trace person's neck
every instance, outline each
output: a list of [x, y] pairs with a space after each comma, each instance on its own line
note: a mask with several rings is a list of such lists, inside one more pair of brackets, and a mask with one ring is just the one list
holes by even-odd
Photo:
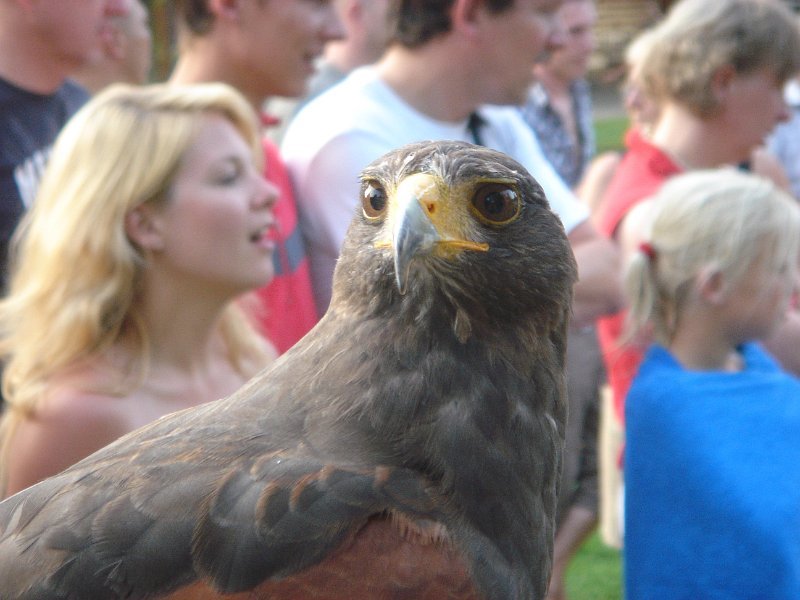
[[345, 74], [361, 66], [374, 62], [373, 57], [366, 56], [356, 47], [351, 43], [344, 41], [333, 41], [326, 44], [323, 61], [340, 72]]
[[713, 120], [702, 119], [680, 106], [669, 104], [662, 111], [660, 116], [650, 133], [650, 141], [663, 151], [684, 171], [718, 167], [737, 162], [737, 157], [733, 156], [726, 135], [717, 129]]
[[535, 69], [535, 75], [536, 79], [543, 87], [551, 99], [562, 99], [570, 97], [571, 91], [572, 81], [567, 81], [544, 68], [539, 67]]
[[212, 82], [220, 82], [228, 84], [241, 92], [259, 114], [267, 98], [262, 97], [238, 76], [238, 71], [208, 43], [200, 39], [191, 42], [187, 49], [181, 51], [169, 79], [170, 83], [177, 84], [188, 84]]
[[414, 109], [436, 120], [454, 122], [465, 120], [482, 103], [474, 97], [474, 87], [461, 76], [459, 69], [441, 60], [443, 53], [431, 52], [429, 46], [438, 42], [429, 42], [423, 50], [410, 50], [396, 45], [391, 47], [377, 64], [379, 76], [399, 96]]
[[716, 311], [712, 309], [681, 315], [672, 339], [669, 344], [669, 350], [684, 368], [695, 371], [737, 371], [742, 369], [741, 359], [736, 344], [732, 343], [719, 322], [715, 319]]
[[204, 368], [215, 354], [217, 326], [223, 311], [232, 298], [217, 291], [207, 290], [207, 294], [193, 286], [169, 284], [149, 278], [144, 287], [147, 291], [142, 296], [139, 306], [139, 312], [148, 334], [153, 363], [167, 364], [187, 372], [196, 372]]
[[121, 82], [132, 84], [137, 83], [130, 74], [118, 69], [110, 62], [103, 62], [82, 68], [74, 73], [71, 78], [86, 89], [90, 94], [94, 95], [107, 87], [111, 84]]

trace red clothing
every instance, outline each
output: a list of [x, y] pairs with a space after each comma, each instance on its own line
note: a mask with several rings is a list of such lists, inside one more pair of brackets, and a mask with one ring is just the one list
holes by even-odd
[[[663, 151], [647, 141], [635, 130], [629, 130], [625, 140], [627, 150], [603, 196], [599, 227], [601, 232], [610, 237], [615, 237], [620, 223], [632, 208], [655, 193], [666, 179], [683, 171]], [[598, 334], [602, 350], [609, 382], [613, 393], [615, 410], [620, 422], [624, 422], [624, 400], [643, 356], [644, 349], [633, 345], [620, 345], [619, 341], [624, 331], [626, 310], [598, 320]]]
[[265, 177], [279, 188], [280, 195], [273, 209], [277, 226], [272, 238], [276, 241], [275, 258], [275, 275], [270, 283], [256, 291], [256, 295], [263, 304], [263, 313], [258, 315], [259, 326], [280, 353], [285, 352], [314, 326], [318, 319], [312, 293], [308, 259], [306, 255], [304, 242], [298, 223], [297, 209], [288, 173], [277, 148], [273, 143], [265, 139], [263, 143], [265, 158]]

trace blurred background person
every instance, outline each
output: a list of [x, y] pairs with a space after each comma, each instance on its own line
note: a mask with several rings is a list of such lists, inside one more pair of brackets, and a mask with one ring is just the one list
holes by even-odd
[[358, 67], [376, 62], [383, 55], [389, 40], [389, 11], [390, 0], [332, 0], [345, 32], [344, 38], [326, 42], [324, 53], [318, 62], [318, 70], [309, 81], [307, 94], [299, 98], [273, 98], [268, 103], [268, 112], [279, 119], [279, 123], [268, 130], [269, 137], [279, 144], [292, 117], [309, 101], [330, 87], [341, 81], [349, 73]]
[[127, 13], [130, 0], [61, 0], [54, 2], [31, 2], [24, 0], [0, 0], [0, 294], [5, 288], [7, 273], [7, 259], [8, 243], [21, 216], [32, 203], [53, 141], [64, 124], [88, 99], [87, 91], [67, 78], [99, 55], [102, 41], [110, 35], [110, 19]]
[[[628, 130], [625, 137], [643, 136], [647, 137], [658, 116], [658, 105], [646, 92], [641, 73], [642, 62], [648, 51], [647, 47], [653, 40], [653, 35], [647, 29], [637, 35], [625, 49], [625, 68], [626, 72], [621, 91], [622, 103], [628, 118]], [[585, 169], [576, 191], [579, 198], [589, 207], [593, 220], [597, 217], [601, 200], [612, 177], [623, 156], [623, 152], [612, 150], [593, 157]]]
[[[520, 111], [525, 121], [535, 134], [547, 159], [566, 184], [575, 190], [595, 152], [592, 106], [590, 85], [586, 79], [590, 57], [594, 49], [594, 30], [597, 20], [597, 11], [594, 0], [570, 0], [562, 4], [555, 17], [563, 34], [562, 43], [546, 52], [534, 68], [535, 80]], [[547, 598], [551, 600], [566, 600], [565, 576], [572, 557], [595, 528], [598, 520], [598, 471], [597, 448], [600, 399], [600, 391], [605, 379], [601, 355], [594, 325], [570, 326], [567, 350], [567, 382], [568, 414], [558, 511], [552, 575]]]
[[342, 80], [352, 70], [363, 65], [374, 63], [381, 57], [387, 46], [390, 32], [388, 15], [390, 0], [333, 0], [345, 31], [344, 38], [327, 43], [316, 74], [310, 80], [308, 93], [305, 98], [310, 99]]
[[[260, 111], [267, 99], [273, 96], [299, 97], [306, 93], [309, 78], [315, 73], [317, 60], [328, 42], [342, 38], [344, 31], [331, 1], [304, 0], [180, 0], [177, 4], [180, 38], [178, 58], [169, 82], [180, 84], [220, 81], [227, 83], [243, 93], [255, 110]], [[266, 137], [263, 141], [266, 177], [280, 189], [280, 195], [274, 210], [278, 224], [272, 234], [275, 245], [275, 276], [270, 284], [258, 292], [263, 308], [259, 321], [265, 334], [283, 353], [310, 330], [318, 319], [314, 303], [305, 244], [299, 226], [293, 188], [278, 148]], [[274, 122], [265, 115], [264, 123]]]
[[563, 31], [563, 43], [547, 53], [534, 69], [536, 80], [521, 111], [526, 122], [535, 132], [545, 155], [565, 182], [573, 189], [577, 187], [589, 162], [595, 153], [591, 91], [589, 83], [586, 79], [590, 58], [595, 47], [594, 30], [598, 17], [594, 0], [568, 0], [559, 9], [557, 18]]
[[4, 361], [3, 385], [7, 406], [0, 422], [0, 469], [6, 496], [60, 471], [121, 436], [165, 414], [230, 395], [276, 355], [252, 326], [237, 298], [269, 281], [273, 273], [272, 246], [266, 234], [275, 223], [272, 209], [278, 191], [261, 176], [262, 161], [257, 119], [247, 101], [222, 83], [188, 88], [174, 86], [128, 87], [119, 83], [98, 95], [71, 119], [56, 141], [36, 202], [23, 219], [15, 240], [10, 294], [0, 302], [0, 356]]
[[93, 95], [113, 83], [145, 84], [149, 77], [152, 59], [152, 43], [148, 9], [142, 0], [129, 0], [130, 7], [128, 14], [112, 17], [109, 21], [109, 33], [102, 42], [102, 53], [81, 67], [72, 77]]

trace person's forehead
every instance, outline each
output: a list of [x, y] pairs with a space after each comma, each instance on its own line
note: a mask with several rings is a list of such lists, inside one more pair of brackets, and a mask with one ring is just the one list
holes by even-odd
[[567, 0], [561, 7], [559, 11], [559, 17], [565, 21], [585, 23], [583, 22], [593, 22], [597, 20], [597, 12], [593, 0]]
[[[532, 6], [535, 9], [545, 13], [553, 13], [557, 11], [567, 2], [572, 0], [529, 0], [529, 2]], [[525, 0], [517, 0], [518, 3]]]

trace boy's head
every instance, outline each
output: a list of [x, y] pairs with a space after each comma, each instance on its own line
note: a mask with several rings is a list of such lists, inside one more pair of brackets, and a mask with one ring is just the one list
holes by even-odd
[[[456, 0], [396, 0], [390, 12], [391, 19], [394, 23], [394, 40], [407, 47], [413, 48], [426, 43], [436, 36], [450, 31], [452, 24], [450, 14], [452, 8], [456, 4]], [[510, 8], [517, 0], [486, 0], [483, 3], [488, 11], [496, 13]]]
[[524, 102], [533, 79], [534, 66], [544, 53], [560, 46], [562, 35], [557, 22], [557, 14], [564, 0], [397, 0], [390, 13], [390, 26], [393, 32], [390, 51], [397, 50], [421, 57], [424, 64], [432, 53], [435, 62], [448, 73], [442, 73], [443, 86], [452, 81], [459, 85], [467, 81], [473, 99], [479, 104], [520, 104]]
[[262, 100], [270, 96], [299, 96], [305, 93], [308, 78], [315, 72], [315, 62], [329, 40], [341, 39], [344, 33], [333, 4], [333, 0], [179, 0], [176, 4], [182, 37], [181, 54], [194, 52], [201, 44], [204, 48], [203, 60], [213, 62], [216, 69], [224, 72], [225, 81], [244, 91], [248, 97]]

